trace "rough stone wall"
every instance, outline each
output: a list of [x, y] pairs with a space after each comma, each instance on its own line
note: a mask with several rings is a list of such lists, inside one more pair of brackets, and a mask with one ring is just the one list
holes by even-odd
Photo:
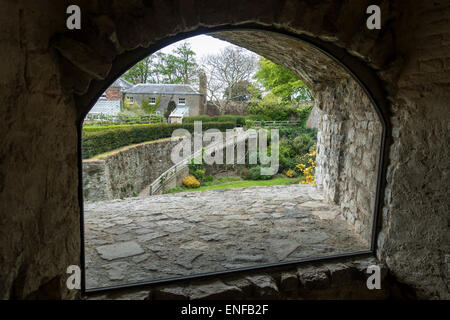
[[[65, 291], [66, 267], [80, 262], [80, 212], [78, 204], [77, 126], [101, 92], [131, 65], [158, 48], [174, 40], [173, 36], [189, 36], [189, 32], [221, 26], [259, 26], [300, 35], [307, 35], [328, 44], [328, 48], [341, 49], [339, 59], [348, 62], [355, 58], [378, 75], [390, 102], [389, 167], [383, 180], [385, 184], [383, 210], [378, 238], [378, 255], [399, 280], [414, 287], [422, 298], [450, 298], [448, 255], [450, 249], [448, 184], [449, 174], [450, 113], [448, 107], [450, 99], [450, 23], [450, 5], [447, 1], [379, 0], [382, 11], [382, 31], [365, 29], [366, 9], [373, 2], [368, 0], [354, 1], [329, 0], [319, 1], [294, 0], [202, 1], [73, 1], [82, 7], [83, 28], [79, 31], [68, 31], [65, 25], [67, 1], [44, 0], [0, 1], [0, 11], [9, 13], [0, 23], [2, 49], [0, 53], [0, 134], [2, 138], [0, 153], [0, 276], [0, 298], [48, 297], [67, 298], [77, 293]], [[273, 49], [274, 58], [285, 52]], [[244, 46], [252, 50], [251, 38]]]
[[72, 99], [65, 99], [62, 93], [59, 58], [49, 52], [49, 41], [53, 34], [64, 30], [64, 16], [60, 14], [65, 8], [63, 2], [55, 2], [50, 7], [46, 1], [27, 2], [23, 1], [0, 1], [0, 12], [7, 13], [0, 21], [0, 41], [2, 45], [0, 52], [0, 134], [1, 138], [0, 159], [0, 299], [46, 296], [50, 298], [70, 297], [77, 292], [65, 290], [66, 271], [67, 265], [79, 265], [80, 233], [78, 198], [76, 109]]
[[179, 143], [179, 139], [173, 140], [169, 138], [127, 147], [118, 150], [101, 159], [89, 159], [83, 161], [83, 195], [85, 201], [93, 201], [108, 200], [136, 196], [148, 185], [154, 181], [157, 177], [172, 166], [171, 155], [174, 146]]
[[384, 71], [379, 73], [387, 82], [392, 84], [387, 87], [392, 101], [392, 111], [391, 122], [393, 127], [391, 136], [393, 143], [390, 147], [390, 164], [386, 177], [386, 185], [380, 232], [378, 238], [378, 255], [401, 281], [411, 284], [416, 289], [419, 296], [436, 299], [450, 299], [450, 209], [449, 192], [450, 170], [450, 111], [449, 107], [450, 95], [450, 4], [447, 0], [440, 2], [412, 2], [404, 14], [402, 22], [396, 32], [400, 54], [404, 62], [396, 77], [392, 77], [393, 72]]
[[84, 201], [94, 201], [105, 200], [109, 199], [109, 194], [108, 190], [109, 188], [107, 171], [106, 166], [104, 160], [88, 159], [83, 161], [83, 178], [83, 197]]
[[316, 94], [316, 104], [320, 113], [318, 126], [317, 161], [316, 178], [318, 187], [323, 190], [326, 199], [341, 206], [343, 216], [368, 243], [372, 235], [373, 216], [377, 183], [378, 168], [381, 143], [382, 127], [374, 108], [367, 95], [353, 79], [346, 79]]
[[[282, 36], [256, 31], [249, 32], [235, 31], [214, 33], [215, 36], [244, 46], [250, 42], [253, 50], [262, 55], [285, 66], [301, 78], [313, 91], [316, 107], [319, 112], [318, 127], [317, 159], [316, 178], [318, 187], [324, 190], [324, 195], [328, 201], [341, 205], [344, 217], [367, 242], [371, 239], [379, 156], [380, 152], [382, 127], [373, 105], [359, 84], [341, 67], [328, 57], [311, 46]], [[297, 61], [307, 61], [301, 64]]]

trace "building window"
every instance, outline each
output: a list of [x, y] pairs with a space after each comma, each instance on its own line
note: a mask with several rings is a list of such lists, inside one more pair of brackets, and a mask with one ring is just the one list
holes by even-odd
[[127, 97], [127, 102], [133, 104], [134, 102], [134, 97]]
[[186, 103], [185, 98], [179, 98], [178, 100], [178, 104], [181, 105], [185, 105]]
[[156, 105], [156, 98], [154, 97], [150, 97], [149, 99], [149, 103], [154, 105], [155, 103]]

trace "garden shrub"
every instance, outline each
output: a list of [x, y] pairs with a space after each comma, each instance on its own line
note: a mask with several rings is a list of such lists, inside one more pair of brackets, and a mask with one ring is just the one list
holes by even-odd
[[304, 179], [299, 183], [302, 184], [309, 184], [314, 185], [315, 183], [315, 178], [316, 158], [316, 154], [317, 154], [315, 150], [316, 146], [315, 145], [310, 148], [310, 153], [305, 154], [301, 159], [302, 162], [297, 165], [297, 168], [303, 173], [304, 177]]
[[173, 100], [170, 100], [168, 104], [167, 109], [164, 114], [164, 118], [167, 119], [168, 119], [171, 113], [175, 110], [177, 105], [176, 104]]
[[[161, 123], [157, 124], [135, 125], [119, 125], [111, 126], [89, 127], [83, 128], [82, 135], [82, 147], [83, 159], [90, 158], [96, 155], [130, 145], [148, 141], [171, 137], [174, 130], [179, 128], [183, 128], [193, 133], [194, 127], [194, 123], [182, 124], [172, 124]], [[227, 122], [210, 122], [202, 124], [202, 128], [206, 130], [211, 128], [215, 128], [223, 131], [234, 128], [233, 123]]]
[[193, 176], [188, 176], [184, 178], [183, 177], [182, 184], [185, 186], [189, 188], [196, 188], [200, 187], [200, 182]]
[[249, 170], [247, 168], [243, 168], [241, 171], [241, 178], [245, 180], [249, 180], [251, 179], [251, 175]]
[[306, 123], [309, 117], [313, 107], [314, 106], [310, 105], [308, 106], [304, 106], [299, 108], [296, 113], [298, 120], [299, 124], [302, 126], [306, 126]]
[[295, 150], [297, 154], [302, 154], [307, 153], [309, 149], [313, 144], [314, 142], [310, 135], [306, 134], [301, 134], [292, 141], [292, 145]]
[[212, 182], [214, 179], [212, 175], [208, 175], [204, 177], [202, 182], [209, 183], [207, 182]]
[[290, 178], [295, 178], [299, 176], [299, 174], [296, 170], [292, 169], [290, 169], [288, 170], [283, 171], [284, 175]]
[[272, 179], [273, 175], [262, 175], [261, 172], [261, 166], [258, 166], [251, 168], [249, 171], [251, 178], [251, 180], [267, 180]]
[[206, 170], [204, 169], [196, 169], [198, 170], [194, 170], [192, 174], [196, 179], [200, 181], [204, 181], [205, 176], [206, 172]]
[[[188, 166], [189, 170], [189, 174], [190, 174], [200, 181], [203, 182], [205, 178], [206, 172], [206, 171], [205, 167], [203, 163], [199, 164], [196, 164], [194, 158], [192, 158], [189, 163]], [[203, 146], [202, 151], [202, 160], [204, 156], [205, 149]]]

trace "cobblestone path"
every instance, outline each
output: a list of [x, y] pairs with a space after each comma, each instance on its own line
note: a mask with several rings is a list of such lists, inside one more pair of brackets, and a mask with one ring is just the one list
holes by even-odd
[[87, 288], [93, 288], [189, 275], [320, 256], [364, 250], [370, 248], [348, 226], [339, 214], [339, 208], [325, 203], [322, 196], [313, 186], [303, 185], [260, 187], [160, 195], [144, 199], [134, 198], [118, 200], [85, 203], [85, 228], [86, 282]]

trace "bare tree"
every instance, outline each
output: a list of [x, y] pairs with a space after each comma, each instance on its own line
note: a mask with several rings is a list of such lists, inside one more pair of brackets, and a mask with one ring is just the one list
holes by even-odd
[[[227, 46], [220, 53], [206, 56], [202, 62], [202, 67], [207, 75], [207, 90], [208, 100], [218, 107], [221, 112], [225, 109], [226, 105], [235, 98], [234, 88], [238, 88], [237, 84], [245, 81], [249, 81], [256, 70], [258, 57], [257, 55], [242, 48], [233, 46]], [[236, 94], [240, 94], [238, 91]]]

